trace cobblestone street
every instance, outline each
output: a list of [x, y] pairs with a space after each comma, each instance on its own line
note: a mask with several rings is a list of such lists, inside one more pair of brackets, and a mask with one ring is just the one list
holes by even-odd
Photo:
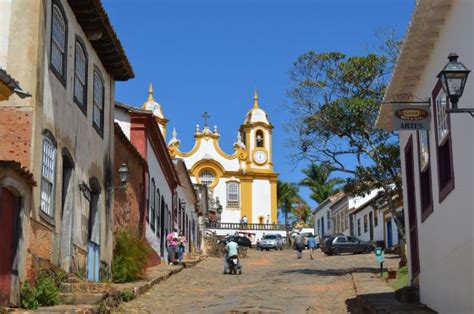
[[[314, 260], [309, 260], [309, 252], [305, 250], [303, 260], [297, 260], [295, 251], [291, 250], [263, 252], [252, 250], [247, 258], [241, 260], [243, 267], [243, 275], [223, 275], [223, 260], [215, 258], [209, 258], [192, 268], [186, 269], [166, 281], [155, 286], [145, 294], [137, 299], [122, 305], [120, 310], [128, 312], [171, 313], [215, 313], [255, 311], [283, 313], [335, 313], [358, 312], [355, 306], [355, 290], [350, 271], [367, 272], [377, 268], [373, 254], [363, 255], [327, 256], [318, 251]], [[388, 266], [395, 266], [399, 259], [387, 259]]]

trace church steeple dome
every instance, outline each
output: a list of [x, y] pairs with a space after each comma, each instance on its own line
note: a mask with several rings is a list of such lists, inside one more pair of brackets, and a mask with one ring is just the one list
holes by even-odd
[[259, 105], [259, 101], [258, 97], [257, 90], [254, 91], [253, 101], [253, 105], [252, 107], [248, 112], [245, 119], [244, 124], [263, 123], [269, 125], [270, 125], [266, 112], [262, 109], [261, 109]]
[[152, 82], [150, 82], [148, 93], [148, 97], [146, 101], [144, 103], [142, 107], [143, 109], [152, 111], [165, 139], [166, 141], [166, 128], [169, 121], [166, 118], [163, 113], [162, 106], [154, 99]]

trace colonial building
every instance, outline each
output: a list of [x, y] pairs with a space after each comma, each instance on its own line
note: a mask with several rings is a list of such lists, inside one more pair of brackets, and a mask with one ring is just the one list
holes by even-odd
[[[113, 247], [112, 226], [112, 199], [110, 190], [113, 167], [112, 159], [114, 131], [113, 122], [114, 84], [116, 80], [126, 81], [134, 76], [129, 61], [100, 1], [92, 0], [67, 1], [63, 0], [7, 0], [0, 4], [0, 66], [21, 82], [23, 87], [31, 93], [32, 98], [22, 99], [15, 95], [0, 104], [0, 160], [13, 160], [32, 173], [37, 186], [33, 186], [28, 208], [18, 208], [14, 215], [21, 220], [22, 228], [16, 228], [14, 237], [23, 239], [17, 248], [12, 244], [10, 249], [18, 255], [12, 277], [2, 276], [2, 280], [11, 279], [14, 283], [8, 297], [12, 302], [18, 291], [18, 282], [33, 277], [38, 264], [50, 263], [61, 266], [65, 271], [84, 271], [90, 280], [99, 280], [100, 274], [105, 275], [109, 273]], [[2, 228], [0, 238], [13, 238], [4, 234], [12, 231]], [[1, 269], [2, 274], [9, 273]]]
[[202, 129], [198, 124], [194, 135], [195, 141], [194, 146], [189, 152], [181, 152], [180, 147], [180, 142], [174, 130], [168, 145], [171, 156], [182, 158], [185, 162], [193, 183], [205, 184], [212, 190], [214, 196], [222, 206], [220, 217], [222, 223], [239, 223], [244, 216], [249, 224], [277, 224], [277, 204], [276, 185], [278, 176], [273, 170], [272, 141], [272, 126], [264, 110], [260, 108], [257, 95], [255, 92], [253, 105], [247, 114], [238, 132], [234, 147], [234, 151], [230, 154], [225, 153], [219, 145], [220, 135], [216, 126], [212, 130], [206, 123]]
[[[115, 107], [115, 119], [125, 135], [135, 147], [148, 164], [148, 175], [145, 187], [147, 194], [146, 199], [147, 207], [145, 235], [154, 252], [150, 265], [155, 265], [167, 258], [166, 243], [166, 236], [171, 230], [177, 226], [177, 189], [179, 182], [178, 176], [164, 139], [164, 135], [157, 118], [156, 111], [141, 109], [116, 102]], [[153, 92], [150, 86], [149, 98], [142, 107], [149, 108], [154, 102], [157, 107], [160, 105], [153, 100]]]
[[[393, 102], [398, 100], [411, 101], [428, 100], [431, 116], [428, 130], [400, 130], [400, 150], [404, 193], [406, 237], [407, 235], [410, 283], [419, 287], [421, 301], [439, 313], [474, 313], [474, 239], [473, 235], [474, 191], [473, 143], [474, 121], [468, 113], [454, 113], [447, 111], [454, 106], [437, 76], [448, 62], [447, 56], [454, 51], [459, 55], [459, 61], [472, 70], [474, 66], [474, 51], [473, 46], [474, 28], [473, 22], [474, 2], [465, 0], [418, 0], [416, 4], [396, 66], [385, 96], [385, 103], [381, 108], [377, 122], [378, 128], [393, 129]], [[474, 110], [474, 80], [471, 73], [465, 84], [464, 94], [459, 100], [459, 108]], [[448, 85], [451, 89], [457, 85]]]

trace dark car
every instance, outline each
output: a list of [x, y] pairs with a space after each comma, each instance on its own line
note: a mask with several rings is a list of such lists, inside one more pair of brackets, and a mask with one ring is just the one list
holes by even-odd
[[232, 240], [242, 247], [246, 247], [251, 248], [252, 246], [251, 240], [249, 238], [242, 236], [237, 236], [233, 235], [235, 236], [228, 236], [224, 241], [225, 244], [231, 241]]
[[354, 254], [361, 253], [369, 253], [373, 251], [373, 245], [369, 242], [363, 241], [351, 236], [339, 235], [335, 235], [327, 238], [321, 244], [321, 249], [325, 254], [330, 255], [340, 255], [343, 253], [350, 253]]

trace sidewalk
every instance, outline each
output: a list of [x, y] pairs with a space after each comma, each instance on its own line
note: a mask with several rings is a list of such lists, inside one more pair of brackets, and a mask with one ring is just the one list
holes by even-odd
[[363, 309], [369, 313], [407, 313], [428, 314], [437, 313], [420, 303], [404, 304], [397, 300], [395, 295], [395, 291], [382, 280], [381, 280], [377, 274], [369, 272], [355, 272], [351, 273], [357, 296], [357, 302]]
[[41, 307], [36, 310], [27, 310], [16, 308], [0, 308], [0, 313], [33, 313], [37, 314], [48, 313], [86, 314], [99, 313], [101, 309], [105, 308], [109, 309], [118, 305], [121, 303], [120, 296], [122, 292], [133, 292], [135, 298], [143, 294], [156, 284], [166, 280], [173, 275], [178, 273], [185, 268], [190, 268], [204, 259], [202, 258], [184, 261], [178, 265], [160, 265], [146, 269], [146, 279], [139, 281], [120, 284], [98, 283], [64, 283], [61, 288], [62, 292], [60, 294], [62, 304], [49, 307]]

